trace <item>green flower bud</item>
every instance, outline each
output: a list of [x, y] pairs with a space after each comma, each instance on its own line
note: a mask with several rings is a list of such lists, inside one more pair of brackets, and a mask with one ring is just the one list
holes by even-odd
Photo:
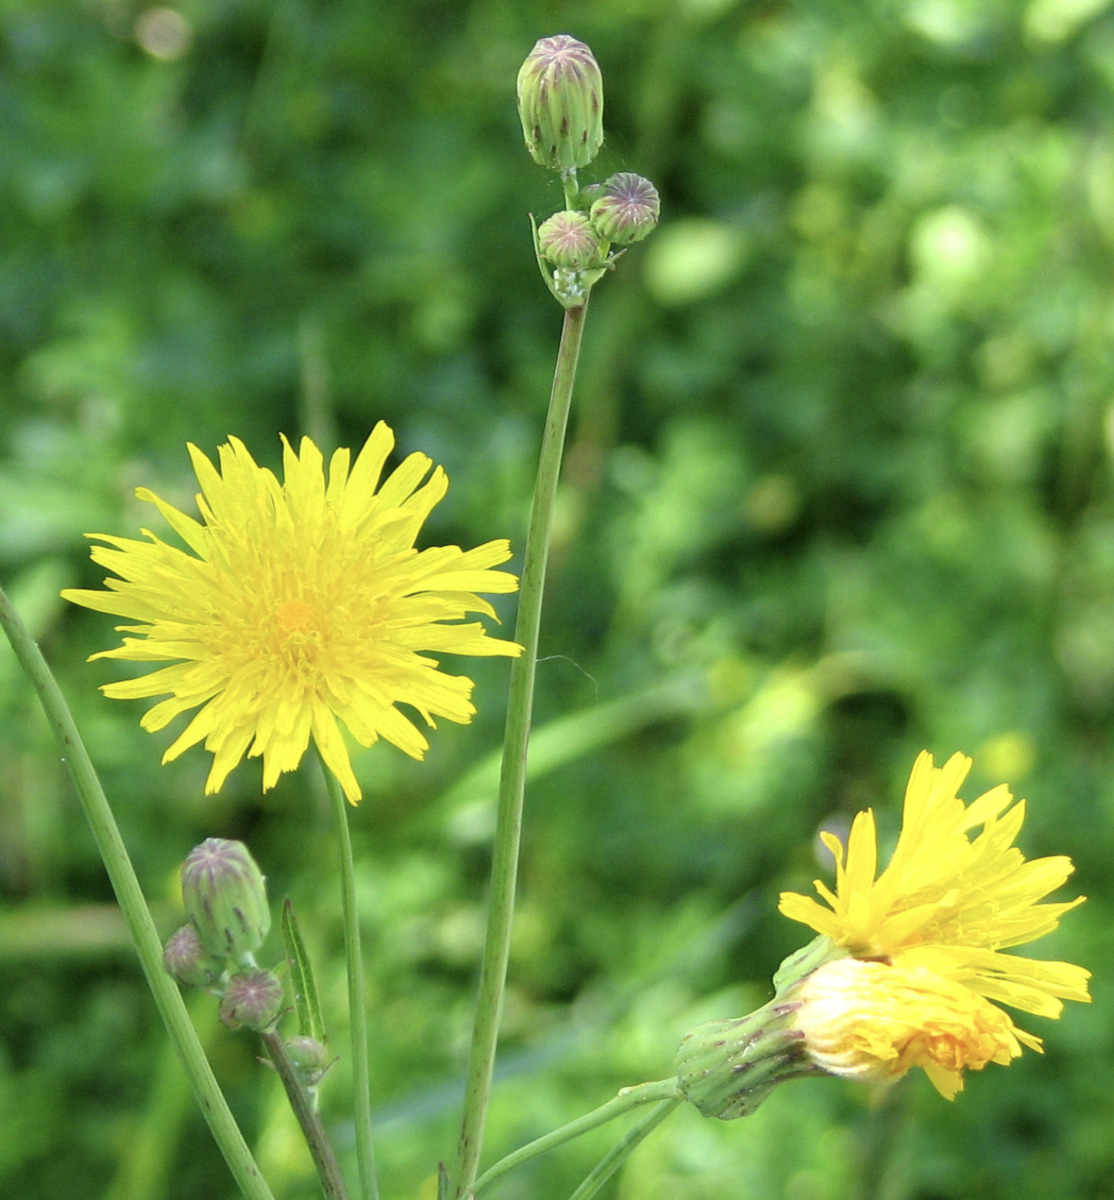
[[331, 1065], [324, 1045], [316, 1039], [308, 1036], [297, 1036], [287, 1040], [285, 1046], [292, 1063], [306, 1087], [314, 1087], [319, 1083]]
[[246, 847], [240, 842], [210, 838], [193, 849], [183, 865], [181, 875], [182, 894], [186, 910], [205, 949], [215, 956], [240, 962], [247, 960], [262, 943], [270, 927], [270, 916], [263, 876]]
[[283, 1010], [284, 1000], [282, 985], [272, 972], [260, 969], [253, 969], [233, 976], [228, 982], [220, 1007], [220, 1016], [223, 1023], [233, 1029], [243, 1026], [256, 1031], [263, 1031], [275, 1022]]
[[538, 164], [551, 170], [562, 171], [587, 166], [595, 157], [603, 142], [602, 116], [603, 104], [602, 77], [591, 50], [583, 43], [567, 35], [557, 35], [539, 40], [519, 71], [517, 82], [518, 110], [528, 151]]
[[593, 226], [603, 239], [621, 245], [628, 245], [643, 239], [656, 227], [660, 212], [660, 200], [656, 188], [646, 178], [630, 173], [620, 173], [610, 177], [602, 187], [600, 196], [591, 205], [590, 216]]
[[323, 1044], [315, 1038], [304, 1036], [297, 1036], [286, 1040], [286, 1049], [295, 1067], [302, 1071], [318, 1071], [322, 1069], [328, 1060], [327, 1051]]
[[211, 986], [218, 980], [223, 970], [223, 963], [208, 952], [201, 943], [195, 926], [191, 922], [177, 930], [166, 942], [163, 954], [163, 966], [166, 971], [184, 986], [202, 988]]
[[543, 257], [554, 266], [570, 270], [582, 270], [593, 265], [597, 265], [602, 257], [600, 241], [587, 216], [582, 213], [569, 210], [554, 214], [538, 228], [538, 246]]

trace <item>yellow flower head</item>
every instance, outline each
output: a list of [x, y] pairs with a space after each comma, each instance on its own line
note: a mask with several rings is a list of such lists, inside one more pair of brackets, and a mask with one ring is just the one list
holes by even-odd
[[[823, 1051], [833, 1063], [844, 1053], [862, 1070], [835, 1071], [870, 1078], [899, 1075], [912, 1066], [925, 1066], [938, 1089], [950, 1098], [962, 1085], [961, 1068], [1006, 1061], [1020, 1052], [1018, 1042], [1039, 1050], [1040, 1040], [1017, 1029], [989, 1000], [1043, 1016], [1058, 1017], [1065, 999], [1087, 1001], [1089, 972], [1073, 964], [1033, 960], [1001, 952], [1053, 931], [1063, 914], [1083, 901], [1039, 903], [1074, 870], [1064, 855], [1028, 861], [1013, 844], [1024, 819], [1024, 801], [1015, 804], [1005, 784], [992, 789], [967, 806], [955, 795], [971, 767], [971, 760], [957, 753], [938, 769], [927, 752], [917, 758], [906, 792], [902, 829], [890, 863], [878, 876], [875, 822], [870, 810], [855, 816], [846, 848], [830, 833], [821, 836], [836, 858], [836, 891], [817, 881], [814, 885], [827, 907], [797, 893], [782, 893], [780, 912], [826, 936], [859, 962], [853, 968], [835, 962], [810, 976], [813, 996], [824, 993], [827, 1017], [843, 1006], [848, 1021], [831, 1023], [833, 1032], [858, 1027], [858, 1050], [847, 1038]], [[860, 1054], [864, 1040], [872, 1044], [882, 1065], [873, 1069]], [[878, 1022], [881, 1011], [889, 1011], [891, 1020]]]
[[866, 1082], [894, 1081], [912, 1067], [922, 1067], [939, 1091], [950, 1100], [962, 1086], [962, 1069], [980, 1069], [989, 1062], [1006, 1064], [1021, 1053], [1021, 1042], [1039, 1050], [1039, 1040], [1017, 1029], [1004, 1011], [961, 984], [921, 968], [906, 968], [875, 961], [850, 958], [827, 963], [806, 977], [795, 996], [801, 1005], [794, 1017], [795, 1028], [803, 1034], [811, 1061], [827, 1072]]
[[119, 699], [169, 695], [146, 712], [141, 725], [154, 732], [190, 709], [200, 709], [163, 757], [167, 762], [201, 740], [215, 756], [205, 789], [215, 793], [244, 755], [262, 757], [264, 790], [299, 764], [311, 737], [351, 803], [361, 797], [338, 721], [365, 747], [382, 737], [419, 759], [429, 743], [398, 705], [408, 704], [432, 727], [436, 715], [467, 724], [473, 715], [471, 679], [444, 674], [426, 652], [517, 656], [519, 645], [489, 637], [480, 622], [458, 623], [468, 613], [496, 614], [476, 593], [513, 593], [518, 581], [511, 573], [490, 569], [511, 557], [507, 540], [492, 541], [470, 551], [448, 546], [417, 551], [413, 544], [423, 522], [448, 488], [445, 472], [424, 455], [413, 453], [380, 483], [395, 437], [379, 422], [353, 464], [348, 449], [333, 454], [326, 481], [321, 451], [306, 437], [296, 453], [284, 437], [284, 483], [256, 463], [236, 437], [219, 450], [219, 471], [197, 447], [188, 447], [200, 487], [201, 524], [142, 487], [136, 496], [153, 504], [193, 553], [169, 545], [145, 529], [146, 542], [94, 533], [93, 560], [119, 577], [105, 579], [106, 591], [67, 589], [61, 595], [80, 605], [142, 623], [116, 627], [127, 636], [119, 647], [91, 657], [174, 663], [145, 676], [104, 686], [105, 694]]

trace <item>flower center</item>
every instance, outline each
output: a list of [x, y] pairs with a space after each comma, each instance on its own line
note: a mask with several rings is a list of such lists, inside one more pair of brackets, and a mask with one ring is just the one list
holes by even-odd
[[325, 621], [317, 608], [301, 599], [292, 599], [279, 602], [273, 609], [273, 635], [272, 650], [287, 666], [301, 673], [308, 669], [312, 671], [320, 665], [320, 657], [325, 639]]
[[320, 622], [318, 614], [312, 606], [299, 599], [284, 600], [275, 606], [274, 617], [280, 631], [287, 637], [292, 634], [312, 635], [319, 632]]

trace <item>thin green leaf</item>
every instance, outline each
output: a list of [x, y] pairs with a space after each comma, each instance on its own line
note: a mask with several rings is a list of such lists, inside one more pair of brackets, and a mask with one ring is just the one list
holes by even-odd
[[313, 1038], [324, 1044], [326, 1037], [320, 1001], [312, 966], [303, 941], [291, 901], [288, 897], [284, 902], [282, 916], [282, 933], [286, 955], [290, 967], [292, 988], [300, 1035]]

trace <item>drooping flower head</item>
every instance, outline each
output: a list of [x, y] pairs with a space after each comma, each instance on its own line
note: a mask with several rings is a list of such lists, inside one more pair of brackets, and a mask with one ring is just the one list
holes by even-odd
[[146, 542], [94, 533], [93, 560], [116, 575], [105, 580], [105, 591], [66, 589], [65, 599], [140, 623], [116, 627], [125, 635], [122, 645], [91, 657], [174, 664], [101, 689], [115, 699], [166, 696], [143, 716], [142, 727], [154, 732], [187, 710], [200, 709], [163, 757], [167, 762], [201, 741], [215, 756], [205, 789], [215, 793], [243, 757], [262, 757], [264, 790], [298, 765], [312, 738], [351, 803], [361, 796], [340, 725], [365, 747], [382, 737], [419, 759], [429, 743], [399, 704], [415, 709], [430, 727], [436, 716], [467, 724], [473, 715], [472, 680], [444, 673], [428, 653], [517, 656], [518, 644], [489, 637], [480, 622], [460, 623], [468, 613], [496, 614], [477, 593], [510, 593], [518, 587], [515, 575], [492, 568], [510, 559], [509, 542], [497, 539], [467, 552], [454, 546], [417, 550], [414, 544], [423, 522], [448, 488], [446, 473], [423, 454], [413, 453], [382, 480], [395, 436], [379, 422], [353, 464], [348, 449], [333, 454], [326, 479], [321, 451], [306, 437], [296, 453], [284, 437], [284, 481], [257, 465], [238, 438], [219, 449], [219, 470], [196, 446], [188, 446], [200, 487], [200, 523], [142, 487], [136, 496], [154, 505], [191, 552], [176, 548], [145, 529]]
[[895, 1078], [913, 1066], [923, 1066], [938, 1089], [950, 1099], [962, 1086], [962, 1070], [1008, 1060], [1020, 1053], [1020, 1043], [1039, 1050], [1041, 1040], [1016, 1028], [994, 1002], [1039, 1015], [1059, 1017], [1064, 999], [1087, 1001], [1089, 972], [1073, 964], [1030, 959], [1002, 952], [1055, 930], [1063, 914], [1083, 901], [1042, 903], [1074, 870], [1064, 855], [1027, 861], [1013, 843], [1024, 820], [1025, 802], [1016, 803], [1005, 784], [991, 789], [968, 806], [955, 795], [971, 768], [971, 760], [957, 753], [940, 769], [924, 752], [917, 759], [906, 792], [902, 830], [889, 865], [878, 875], [875, 821], [869, 810], [855, 816], [846, 848], [830, 833], [821, 836], [836, 858], [836, 891], [817, 881], [815, 887], [825, 904], [795, 893], [782, 893], [779, 910], [830, 939], [847, 957], [823, 965], [802, 980], [795, 996], [802, 1004], [797, 1020], [817, 1064], [832, 1072], [867, 1079]]

